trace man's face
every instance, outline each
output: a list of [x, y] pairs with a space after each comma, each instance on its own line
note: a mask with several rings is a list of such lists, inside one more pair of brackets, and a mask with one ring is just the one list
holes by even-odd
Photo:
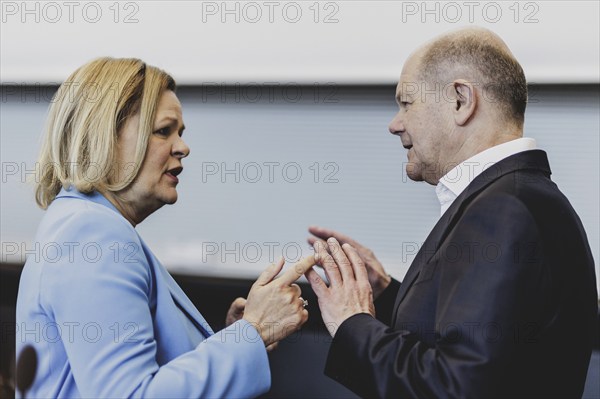
[[409, 178], [415, 181], [425, 181], [431, 184], [437, 184], [438, 180], [452, 167], [444, 164], [444, 148], [447, 143], [448, 134], [451, 128], [448, 112], [448, 103], [439, 87], [434, 87], [432, 83], [425, 83], [419, 75], [419, 54], [410, 57], [404, 66], [396, 91], [396, 100], [400, 109], [389, 125], [389, 132], [399, 136], [404, 147], [408, 149], [406, 171]]

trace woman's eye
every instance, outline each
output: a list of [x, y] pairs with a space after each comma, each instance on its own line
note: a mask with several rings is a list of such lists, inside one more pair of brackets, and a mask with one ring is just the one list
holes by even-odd
[[163, 136], [168, 136], [169, 134], [169, 128], [167, 127], [160, 129], [154, 132], [156, 134]]

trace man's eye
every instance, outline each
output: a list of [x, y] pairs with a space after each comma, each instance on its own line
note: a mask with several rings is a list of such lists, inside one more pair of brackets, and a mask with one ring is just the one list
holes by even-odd
[[163, 136], [168, 136], [169, 134], [169, 128], [167, 127], [160, 129], [154, 132], [156, 134]]

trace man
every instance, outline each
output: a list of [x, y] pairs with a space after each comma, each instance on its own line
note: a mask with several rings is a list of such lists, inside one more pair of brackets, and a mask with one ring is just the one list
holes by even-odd
[[423, 46], [410, 56], [403, 69], [395, 95], [400, 109], [388, 128], [408, 150], [407, 174], [411, 179], [435, 185], [443, 214], [416, 256], [402, 283], [391, 279], [371, 251], [345, 235], [320, 227], [310, 227], [317, 263], [324, 268], [328, 285], [312, 269], [305, 273], [318, 298], [324, 322], [333, 337], [325, 373], [363, 397], [433, 398], [456, 397], [581, 397], [593, 342], [597, 337], [597, 295], [593, 260], [582, 224], [567, 199], [552, 182], [546, 153], [535, 148], [535, 140], [522, 138], [527, 91], [523, 70], [502, 40], [490, 31], [471, 28], [449, 33]]

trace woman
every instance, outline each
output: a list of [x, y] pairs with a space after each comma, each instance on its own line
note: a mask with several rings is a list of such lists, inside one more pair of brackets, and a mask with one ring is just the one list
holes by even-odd
[[181, 105], [175, 93], [175, 81], [166, 73], [139, 60], [102, 58], [78, 68], [58, 90], [50, 109], [46, 133], [39, 162], [41, 172], [35, 199], [46, 211], [35, 240], [39, 255], [28, 257], [21, 277], [17, 305], [17, 356], [26, 345], [32, 345], [38, 353], [39, 361], [35, 380], [28, 394], [33, 397], [251, 397], [266, 392], [270, 386], [270, 372], [265, 348], [297, 330], [309, 317], [299, 287], [292, 283], [311, 266], [312, 258], [307, 258], [275, 280], [283, 265], [282, 260], [266, 269], [251, 288], [247, 300], [237, 299], [226, 316], [230, 325], [216, 334], [136, 232], [135, 226], [164, 205], [176, 203], [178, 178], [183, 169], [182, 160], [191, 152], [181, 137], [184, 129]]

